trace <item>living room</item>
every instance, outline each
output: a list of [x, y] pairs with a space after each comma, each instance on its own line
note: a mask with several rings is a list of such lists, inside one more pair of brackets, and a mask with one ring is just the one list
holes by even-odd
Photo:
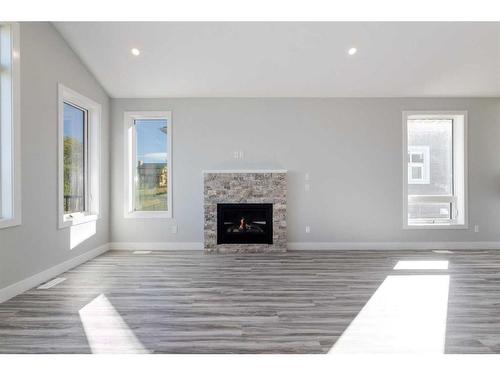
[[498, 325], [500, 242], [499, 190], [500, 162], [500, 23], [446, 20], [419, 22], [369, 20], [344, 22], [211, 21], [79, 20], [62, 16], [44, 22], [23, 21], [19, 18], [0, 22], [0, 58], [2, 65], [0, 85], [0, 354], [353, 354], [426, 355], [499, 354], [500, 348]]

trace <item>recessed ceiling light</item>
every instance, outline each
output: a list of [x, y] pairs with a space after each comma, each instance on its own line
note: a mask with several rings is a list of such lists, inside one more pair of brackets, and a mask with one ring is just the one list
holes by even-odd
[[132, 55], [136, 56], [140, 55], [140, 50], [136, 48], [133, 48], [129, 51], [133, 54]]
[[352, 56], [353, 55], [357, 53], [357, 48], [353, 47], [352, 47], [348, 50], [348, 54]]

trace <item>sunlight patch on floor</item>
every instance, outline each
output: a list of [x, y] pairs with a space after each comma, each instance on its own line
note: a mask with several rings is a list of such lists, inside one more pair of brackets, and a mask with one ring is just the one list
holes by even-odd
[[392, 275], [387, 277], [356, 317], [333, 346], [329, 353], [414, 353], [444, 354], [446, 327], [449, 283], [449, 275]]
[[104, 294], [101, 294], [93, 300], [79, 311], [80, 318], [92, 353], [97, 354], [122, 353], [125, 354], [144, 353], [148, 353], [148, 351], [137, 338], [134, 333], [109, 301]]

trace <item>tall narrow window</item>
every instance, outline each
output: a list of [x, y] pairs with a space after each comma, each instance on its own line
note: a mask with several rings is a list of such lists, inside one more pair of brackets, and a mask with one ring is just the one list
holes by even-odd
[[97, 219], [99, 214], [100, 146], [100, 120], [101, 108], [99, 104], [72, 90], [60, 84], [59, 89], [59, 161], [60, 227], [77, 224]]
[[64, 102], [64, 214], [85, 213], [87, 201], [86, 196], [86, 185], [88, 181], [86, 164], [87, 165], [86, 159], [88, 153], [87, 148], [88, 144], [87, 139], [87, 110], [86, 110], [68, 102]]
[[167, 156], [167, 119], [139, 119], [134, 121], [136, 137], [135, 178], [135, 211], [168, 211], [167, 196], [168, 175]]
[[19, 25], [15, 23], [0, 23], [0, 229], [21, 224], [21, 177], [20, 130], [19, 75]]
[[126, 190], [125, 217], [159, 218], [172, 216], [171, 172], [172, 168], [171, 151], [172, 126], [170, 112], [144, 112], [134, 113], [126, 112], [125, 117], [125, 125], [127, 134], [125, 147], [127, 160], [126, 169]]
[[466, 112], [461, 112], [404, 112], [404, 153], [405, 227], [466, 227], [466, 135]]

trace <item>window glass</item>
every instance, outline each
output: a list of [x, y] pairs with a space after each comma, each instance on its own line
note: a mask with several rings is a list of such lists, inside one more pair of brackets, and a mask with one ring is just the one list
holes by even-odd
[[86, 175], [85, 169], [86, 147], [86, 111], [70, 104], [65, 102], [64, 105], [64, 213], [67, 214], [79, 212], [84, 212], [86, 203], [85, 195]]
[[422, 168], [420, 167], [412, 167], [412, 179], [417, 180], [419, 180], [423, 178]]
[[[452, 188], [453, 184], [453, 171], [452, 160], [453, 156], [452, 124], [452, 120], [408, 120], [408, 148], [411, 154], [410, 163], [417, 163], [428, 164], [423, 169], [428, 167], [429, 171], [429, 184], [412, 184], [409, 180], [408, 195], [449, 195], [453, 194]], [[425, 160], [425, 152], [421, 150], [428, 150], [429, 160]]]
[[21, 224], [21, 194], [20, 149], [21, 145], [20, 138], [21, 123], [19, 118], [20, 110], [19, 96], [20, 82], [20, 76], [19, 72], [20, 58], [17, 52], [19, 48], [19, 23], [0, 22], [0, 229]]
[[135, 137], [136, 157], [135, 164], [136, 168], [135, 189], [135, 211], [168, 211], [167, 197], [168, 191], [168, 164], [167, 155], [168, 153], [167, 144], [168, 131], [166, 119], [142, 119], [134, 121], [135, 131]]
[[422, 163], [424, 162], [424, 158], [423, 153], [413, 153], [411, 159], [413, 163]]
[[[416, 220], [443, 219], [447, 220], [452, 219], [452, 206], [446, 199], [453, 196], [453, 119], [414, 119], [407, 122], [408, 138], [408, 197], [417, 197], [417, 199], [409, 199], [408, 210], [408, 220]], [[436, 200], [431, 203], [430, 199]]]

